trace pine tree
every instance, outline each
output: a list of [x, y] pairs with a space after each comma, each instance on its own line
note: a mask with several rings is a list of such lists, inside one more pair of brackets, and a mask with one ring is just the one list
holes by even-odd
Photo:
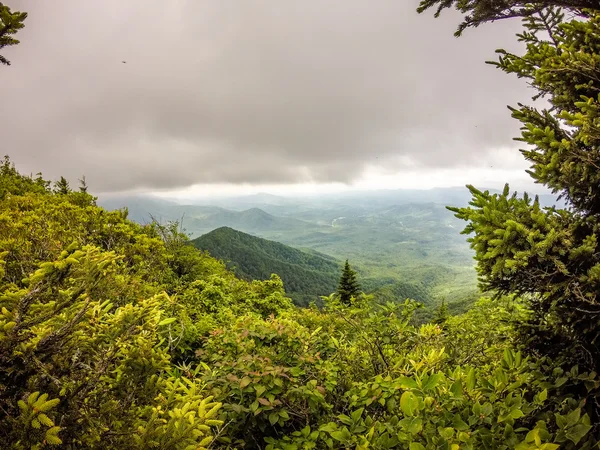
[[79, 190], [80, 192], [86, 194], [88, 193], [88, 187], [87, 183], [86, 178], [84, 175], [80, 180], [79, 178], [79, 185], [80, 183]]
[[72, 191], [67, 180], [62, 176], [61, 176], [59, 180], [54, 184], [54, 192], [58, 194], [68, 194]]
[[[588, 1], [584, 19], [556, 8], [546, 8], [523, 18], [524, 31], [517, 36], [526, 48], [524, 55], [516, 55], [504, 50], [498, 50], [500, 57], [494, 64], [503, 71], [525, 79], [536, 92], [534, 98], [545, 97], [550, 108], [542, 109], [520, 104], [511, 110], [512, 116], [522, 123], [520, 140], [529, 146], [521, 152], [531, 165], [528, 172], [535, 182], [546, 186], [568, 203], [567, 209], [541, 208], [538, 199], [510, 193], [508, 184], [501, 194], [490, 194], [469, 186], [473, 199], [468, 208], [450, 208], [460, 218], [469, 222], [464, 232], [471, 235], [470, 242], [475, 251], [482, 288], [498, 295], [513, 294], [528, 300], [531, 313], [527, 323], [522, 324], [522, 340], [534, 355], [549, 355], [566, 366], [578, 365], [583, 370], [600, 371], [600, 247], [597, 240], [600, 235], [600, 99], [597, 82], [600, 78], [600, 2]], [[482, 0], [467, 2], [471, 9], [488, 4]], [[565, 0], [560, 3], [568, 6], [571, 2]], [[554, 2], [537, 2], [546, 5]]]
[[448, 307], [444, 299], [441, 304], [436, 310], [435, 317], [434, 315], [433, 323], [438, 325], [442, 325], [447, 321], [450, 316], [449, 312]]
[[421, 13], [432, 8], [435, 8], [435, 16], [438, 17], [443, 10], [449, 8], [454, 8], [464, 14], [463, 22], [459, 26], [455, 35], [460, 36], [464, 30], [470, 27], [476, 27], [487, 22], [493, 22], [498, 20], [519, 17], [527, 18], [543, 12], [550, 8], [561, 8], [568, 9], [573, 15], [587, 16], [586, 9], [596, 10], [600, 9], [600, 0], [421, 0], [417, 11]]
[[[9, 7], [0, 2], [0, 49], [18, 44], [20, 41], [11, 37], [24, 27], [23, 21], [27, 18], [27, 13], [21, 12], [11, 12]], [[1, 55], [0, 56], [0, 64], [11, 65], [10, 61]]]
[[357, 297], [361, 293], [359, 284], [357, 279], [357, 275], [355, 271], [350, 267], [348, 260], [346, 260], [339, 283], [338, 289], [337, 293], [339, 297], [341, 302], [346, 305], [350, 305], [352, 303], [352, 299]]

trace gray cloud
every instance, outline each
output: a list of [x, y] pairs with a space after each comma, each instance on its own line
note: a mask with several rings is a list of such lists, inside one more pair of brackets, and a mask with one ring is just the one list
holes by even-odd
[[513, 45], [518, 22], [495, 23], [469, 32], [458, 40], [451, 35], [460, 19], [451, 13], [437, 20], [415, 13], [416, 1], [311, 0], [297, 1], [265, 0], [189, 0], [19, 1], [12, 0], [10, 7], [30, 12], [19, 46], [4, 52], [14, 65], [0, 70], [3, 92], [0, 118], [4, 148], [22, 169], [56, 178], [61, 174], [74, 179], [84, 173], [94, 190], [169, 189], [200, 183], [275, 183], [353, 181], [370, 164], [399, 170], [408, 163], [424, 167], [446, 167], [485, 164], [488, 153], [501, 146], [511, 146], [518, 127], [504, 106], [528, 98], [524, 84], [485, 64], [497, 47]]

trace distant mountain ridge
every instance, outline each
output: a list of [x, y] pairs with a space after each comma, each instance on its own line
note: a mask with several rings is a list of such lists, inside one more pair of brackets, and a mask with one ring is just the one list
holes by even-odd
[[221, 227], [228, 227], [248, 233], [303, 231], [318, 228], [315, 224], [296, 218], [275, 216], [257, 207], [241, 210], [232, 210], [214, 206], [182, 205], [169, 201], [147, 196], [133, 196], [101, 199], [98, 204], [109, 210], [119, 209], [126, 207], [129, 213], [129, 218], [139, 223], [148, 223], [155, 219], [160, 222], [177, 221], [181, 223], [183, 227], [195, 236], [201, 235]]
[[[330, 294], [336, 290], [340, 271], [341, 263], [333, 258], [314, 251], [305, 251], [290, 247], [281, 243], [260, 238], [228, 227], [221, 227], [191, 241], [199, 249], [208, 251], [212, 256], [222, 260], [241, 278], [262, 280], [267, 279], [274, 273], [280, 276], [283, 281], [287, 293], [297, 304], [306, 305], [312, 300], [316, 300], [321, 296]], [[269, 221], [269, 215], [259, 210], [249, 214], [261, 221], [264, 217]]]

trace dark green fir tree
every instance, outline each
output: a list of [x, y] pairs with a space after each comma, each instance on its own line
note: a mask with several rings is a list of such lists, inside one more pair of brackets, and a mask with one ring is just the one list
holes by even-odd
[[357, 279], [357, 275], [355, 271], [350, 267], [348, 260], [346, 260], [339, 283], [338, 289], [337, 293], [339, 297], [341, 302], [346, 305], [350, 305], [352, 303], [352, 299], [357, 297], [361, 293], [360, 286]]
[[[27, 13], [21, 12], [12, 12], [9, 7], [0, 2], [0, 49], [18, 44], [20, 42], [13, 37], [18, 31], [24, 27], [23, 21], [27, 18]], [[0, 64], [6, 65], [10, 65], [10, 61], [0, 54]]]
[[434, 315], [433, 323], [441, 326], [448, 320], [450, 316], [447, 304], [446, 303], [443, 299], [441, 304], [436, 310], [435, 317]]
[[[436, 7], [436, 13], [447, 7], [455, 7], [465, 14], [460, 30], [504, 17], [521, 16], [525, 29], [517, 35], [525, 50], [519, 54], [497, 49], [499, 60], [491, 63], [501, 70], [527, 81], [532, 89], [534, 99], [544, 98], [545, 103], [524, 102], [510, 108], [513, 117], [521, 123], [520, 141], [526, 146], [521, 152], [530, 165], [528, 172], [535, 182], [546, 187], [566, 202], [566, 207], [545, 207], [525, 193], [521, 196], [511, 192], [507, 184], [500, 194], [469, 187], [473, 197], [469, 207], [449, 208], [468, 223], [464, 231], [475, 251], [481, 287], [496, 297], [513, 296], [524, 300], [529, 311], [528, 321], [519, 324], [521, 344], [533, 357], [547, 356], [565, 368], [596, 373], [600, 371], [600, 101], [598, 86], [600, 78], [600, 2], [596, 0], [567, 0], [528, 2], [512, 0], [503, 2], [444, 0], [422, 0], [420, 10]], [[600, 386], [587, 387], [590, 413], [600, 421]]]
[[71, 190], [70, 186], [67, 180], [62, 176], [61, 176], [59, 180], [54, 183], [54, 192], [58, 194], [68, 194], [72, 191]]

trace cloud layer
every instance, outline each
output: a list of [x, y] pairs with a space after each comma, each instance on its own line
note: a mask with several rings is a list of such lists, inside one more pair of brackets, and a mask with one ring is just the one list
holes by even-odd
[[49, 177], [85, 175], [95, 191], [152, 190], [179, 188], [199, 183], [252, 183], [353, 182], [369, 168], [378, 167], [391, 173], [411, 167], [418, 169], [486, 165], [497, 149], [509, 146], [518, 129], [505, 107], [528, 98], [524, 84], [485, 64], [497, 47], [512, 47], [518, 22], [495, 24], [473, 30], [458, 40], [451, 35], [460, 18], [450, 13], [439, 19], [416, 14], [416, 1], [311, 0], [297, 1], [265, 0], [176, 0], [172, 1], [130, 0], [26, 2], [12, 0], [10, 7], [31, 13], [20, 36], [21, 44], [4, 52], [14, 65], [0, 70], [3, 94], [0, 118], [4, 148], [23, 170], [42, 171]]

